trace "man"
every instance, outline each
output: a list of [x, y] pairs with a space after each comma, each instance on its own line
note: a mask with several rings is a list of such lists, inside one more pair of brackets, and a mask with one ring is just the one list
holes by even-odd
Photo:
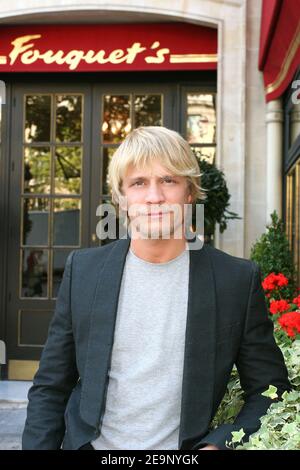
[[[261, 395], [271, 384], [277, 387], [279, 394], [291, 389], [282, 355], [273, 338], [273, 325], [269, 318], [261, 285], [261, 275], [258, 265], [252, 261], [232, 256], [213, 247], [204, 245], [198, 249], [189, 249], [185, 220], [185, 206], [205, 197], [200, 185], [199, 165], [187, 142], [177, 133], [163, 127], [139, 127], [131, 132], [115, 152], [108, 169], [113, 202], [127, 217], [130, 235], [100, 247], [73, 251], [68, 257], [57, 300], [56, 308], [38, 370], [28, 395], [29, 401], [23, 439], [23, 449], [69, 449], [226, 449], [226, 441], [231, 441], [231, 431], [243, 428], [247, 438], [260, 427], [260, 416], [266, 413], [271, 400]], [[245, 403], [234, 424], [224, 424], [210, 431], [210, 424], [224, 395], [234, 363], [238, 367]]]

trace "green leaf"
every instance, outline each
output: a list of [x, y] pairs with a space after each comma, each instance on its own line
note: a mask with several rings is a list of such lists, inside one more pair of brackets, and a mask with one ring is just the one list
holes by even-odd
[[269, 390], [267, 390], [260, 395], [262, 395], [269, 398], [274, 399], [278, 398], [277, 391], [277, 387], [270, 385], [268, 389]]
[[236, 443], [240, 442], [245, 435], [245, 433], [243, 429], [243, 428], [239, 431], [234, 431], [231, 433], [233, 437], [232, 439], [232, 443]]

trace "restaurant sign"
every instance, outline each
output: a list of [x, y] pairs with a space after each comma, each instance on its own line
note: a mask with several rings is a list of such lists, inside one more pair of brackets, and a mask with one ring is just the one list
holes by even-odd
[[119, 71], [173, 70], [190, 70], [217, 69], [217, 30], [210, 28], [184, 23], [170, 23], [144, 24], [61, 25], [1, 26], [0, 31], [0, 72], [46, 72]]

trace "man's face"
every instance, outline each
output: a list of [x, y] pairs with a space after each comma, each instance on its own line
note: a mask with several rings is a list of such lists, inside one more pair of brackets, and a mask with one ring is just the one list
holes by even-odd
[[157, 162], [153, 162], [149, 167], [145, 169], [129, 166], [126, 174], [123, 179], [122, 190], [125, 202], [119, 204], [123, 209], [128, 211], [133, 238], [139, 233], [139, 238], [171, 238], [176, 231], [176, 238], [182, 238], [182, 232], [184, 213], [184, 204], [192, 203], [192, 197], [189, 190], [187, 178], [183, 176], [172, 175], [167, 169]]

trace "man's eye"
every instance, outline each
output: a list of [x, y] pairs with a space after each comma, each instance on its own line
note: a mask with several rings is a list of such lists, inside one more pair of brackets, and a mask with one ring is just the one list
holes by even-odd
[[175, 180], [171, 178], [166, 178], [163, 180], [167, 183], [175, 183]]
[[137, 185], [138, 186], [144, 183], [142, 182], [144, 181], [135, 181], [137, 182], [133, 183], [133, 186]]

